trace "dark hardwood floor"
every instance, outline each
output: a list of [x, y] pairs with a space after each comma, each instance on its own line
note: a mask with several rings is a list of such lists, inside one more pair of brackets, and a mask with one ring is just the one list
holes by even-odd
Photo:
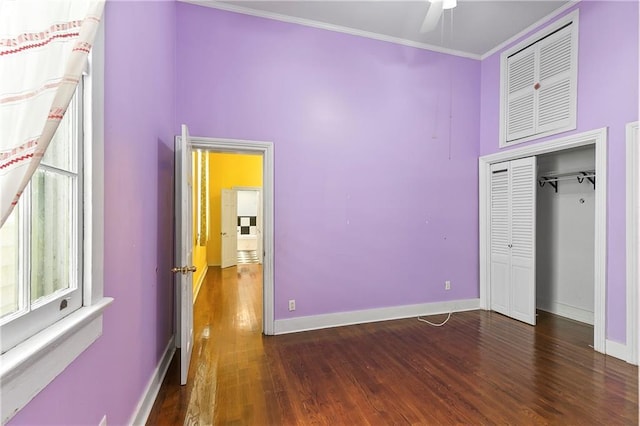
[[410, 319], [351, 326], [279, 336], [261, 336], [261, 265], [241, 265], [236, 268], [210, 268], [195, 307], [195, 343], [188, 385], [180, 387], [178, 355], [174, 357], [148, 421], [149, 425], [211, 424], [240, 425], [375, 425], [412, 424], [416, 425], [489, 424], [638, 425], [638, 369], [624, 362], [595, 352], [589, 346], [592, 341], [592, 327], [541, 312], [536, 328], [494, 313], [482, 311], [454, 313], [446, 325], [438, 328]]

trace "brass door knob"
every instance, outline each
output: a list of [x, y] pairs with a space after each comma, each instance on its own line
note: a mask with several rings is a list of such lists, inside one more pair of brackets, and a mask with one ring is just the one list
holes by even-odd
[[197, 267], [195, 266], [183, 266], [181, 267], [173, 267], [171, 270], [171, 272], [176, 273], [181, 273], [184, 275], [185, 275], [189, 272], [195, 272], [197, 271]]

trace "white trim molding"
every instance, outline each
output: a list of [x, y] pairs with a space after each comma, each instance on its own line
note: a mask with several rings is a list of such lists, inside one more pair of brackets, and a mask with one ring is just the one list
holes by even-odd
[[275, 322], [275, 334], [284, 334], [343, 326], [407, 318], [430, 315], [445, 314], [452, 312], [459, 312], [475, 310], [479, 310], [479, 299], [460, 300], [439, 302], [381, 308], [316, 315], [277, 320]]
[[290, 16], [278, 13], [254, 9], [249, 7], [215, 1], [199, 0], [180, 0], [181, 2], [206, 7], [257, 17], [310, 27], [335, 32], [341, 33], [387, 42], [405, 46], [447, 54], [455, 56], [479, 60], [481, 59], [481, 55], [471, 53], [401, 38], [348, 27], [304, 18]]
[[628, 350], [627, 345], [617, 342], [606, 339], [606, 355], [614, 357], [627, 362], [628, 354]]
[[128, 424], [131, 425], [145, 425], [153, 407], [155, 401], [167, 372], [176, 349], [174, 341], [174, 336], [171, 336], [163, 354], [150, 379], [145, 389]]
[[592, 311], [590, 311], [563, 303], [546, 301], [542, 300], [537, 300], [537, 309], [544, 311], [567, 318], [580, 322], [592, 325], [594, 324], [594, 316]]
[[334, 24], [327, 23], [305, 18], [294, 17], [272, 12], [254, 9], [236, 4], [223, 3], [219, 1], [197, 0], [179, 0], [180, 2], [258, 17], [284, 22], [362, 37], [441, 53], [478, 60], [483, 60], [497, 52], [539, 27], [563, 13], [582, 0], [572, 0], [537, 21], [515, 35], [504, 41], [483, 54], [476, 54], [429, 44], [403, 38], [390, 36]]
[[640, 147], [639, 121], [626, 124], [626, 262], [627, 266], [626, 277], [626, 308], [627, 312], [626, 333], [626, 340], [628, 352], [627, 362], [638, 366], [638, 313], [639, 295], [638, 288], [640, 277], [639, 263], [640, 251]]
[[595, 206], [594, 299], [594, 350], [605, 354], [606, 306], [607, 205], [607, 128], [602, 128], [540, 143], [502, 151], [494, 154], [479, 157], [479, 224], [480, 294], [480, 308], [486, 310], [490, 309], [489, 216], [488, 187], [491, 164], [506, 161], [589, 145], [595, 145], [595, 167], [597, 176], [596, 181]]
[[191, 136], [190, 138], [194, 149], [200, 149], [215, 152], [261, 155], [263, 160], [263, 205], [263, 248], [264, 252], [263, 263], [263, 334], [268, 335], [274, 335], [274, 319], [274, 144], [271, 142], [213, 138]]
[[483, 60], [498, 52], [523, 37], [530, 32], [544, 25], [549, 21], [560, 15], [580, 2], [582, 0], [571, 0], [554, 11], [508, 39], [480, 56], [480, 60]]

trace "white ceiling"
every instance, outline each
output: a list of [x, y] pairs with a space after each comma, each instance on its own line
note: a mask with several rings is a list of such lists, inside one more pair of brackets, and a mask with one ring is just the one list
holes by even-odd
[[456, 8], [445, 11], [436, 29], [431, 32], [422, 34], [419, 30], [430, 4], [427, 0], [361, 0], [353, 1], [323, 0], [272, 1], [268, 0], [248, 1], [184, 0], [192, 3], [259, 16], [375, 38], [428, 49], [447, 52], [475, 58], [481, 58], [494, 51], [508, 41], [551, 15], [557, 14], [579, 0], [459, 0]]

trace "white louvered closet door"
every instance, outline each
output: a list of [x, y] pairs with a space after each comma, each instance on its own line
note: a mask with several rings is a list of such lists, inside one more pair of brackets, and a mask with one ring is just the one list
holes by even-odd
[[491, 248], [490, 252], [491, 262], [491, 310], [510, 316], [510, 250], [509, 246], [511, 238], [509, 223], [510, 212], [509, 207], [509, 162], [491, 165], [491, 201], [490, 240]]
[[574, 119], [575, 109], [573, 93], [576, 89], [573, 77], [576, 59], [572, 52], [572, 48], [575, 25], [569, 25], [539, 42], [537, 46], [539, 61], [539, 77], [540, 87], [537, 94], [538, 100], [537, 133], [541, 133], [551, 130], [568, 126]]
[[535, 310], [536, 304], [535, 271], [536, 173], [536, 157], [522, 159], [492, 165], [491, 170], [490, 240], [491, 272], [491, 309], [518, 320], [535, 325]]
[[535, 325], [536, 321], [535, 255], [536, 251], [535, 243], [536, 233], [536, 157], [529, 157], [522, 159], [511, 161], [510, 168], [510, 211], [511, 245], [510, 249], [511, 317], [530, 324]]

